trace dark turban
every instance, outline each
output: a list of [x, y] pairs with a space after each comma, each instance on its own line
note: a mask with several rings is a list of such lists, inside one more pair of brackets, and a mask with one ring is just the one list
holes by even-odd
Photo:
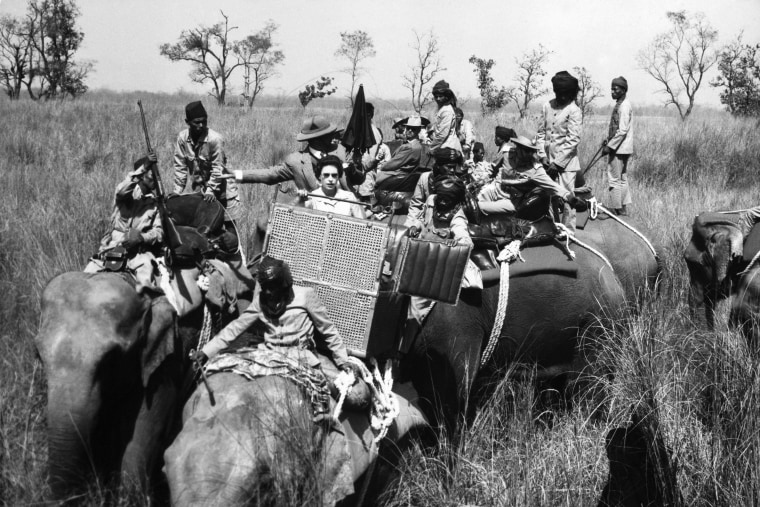
[[447, 197], [452, 201], [456, 203], [460, 203], [464, 202], [466, 193], [465, 186], [461, 179], [454, 177], [445, 177], [447, 178], [442, 178], [434, 182], [434, 193], [440, 197]]
[[444, 80], [439, 80], [434, 86], [432, 92], [434, 94], [444, 94], [451, 93], [451, 90], [448, 83]]
[[566, 71], [560, 71], [551, 78], [554, 93], [577, 93], [579, 90], [578, 80]]
[[452, 164], [454, 163], [459, 164], [463, 162], [462, 154], [458, 151], [451, 148], [437, 148], [431, 151], [431, 153], [437, 164]]
[[257, 279], [260, 284], [267, 284], [280, 283], [288, 286], [292, 286], [293, 282], [292, 276], [288, 265], [283, 261], [266, 255], [261, 261], [258, 267], [257, 274]]
[[505, 141], [508, 141], [518, 136], [513, 129], [507, 127], [497, 126], [495, 129], [495, 135], [499, 137]]
[[473, 151], [482, 150], [484, 151], [485, 150], [484, 146], [482, 142], [475, 142], [473, 145]]
[[203, 118], [208, 116], [206, 111], [201, 101], [197, 101], [187, 104], [185, 109], [186, 113], [186, 120], [193, 120], [199, 118]]
[[614, 86], [618, 86], [626, 90], [627, 91], [628, 90], [628, 86], [627, 81], [624, 77], [620, 76], [621, 77], [614, 78], [612, 81], [611, 85]]

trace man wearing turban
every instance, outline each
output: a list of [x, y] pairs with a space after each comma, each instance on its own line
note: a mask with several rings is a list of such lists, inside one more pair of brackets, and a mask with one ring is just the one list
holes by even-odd
[[[555, 98], [544, 104], [536, 138], [540, 159], [550, 177], [554, 179], [565, 189], [570, 192], [574, 192], [576, 175], [580, 168], [578, 156], [578, 147], [580, 140], [582, 116], [581, 111], [575, 102], [579, 89], [578, 80], [566, 71], [560, 71], [551, 79]], [[566, 203], [564, 208], [562, 222], [572, 233], [575, 229], [575, 211]]]
[[627, 98], [627, 81], [623, 76], [612, 79], [611, 88], [611, 96], [616, 102], [612, 112], [607, 139], [602, 152], [607, 155], [607, 171], [609, 195], [609, 205], [613, 212], [619, 215], [628, 215], [627, 207], [632, 201], [630, 195], [627, 174], [628, 161], [633, 152], [632, 107], [630, 102]]

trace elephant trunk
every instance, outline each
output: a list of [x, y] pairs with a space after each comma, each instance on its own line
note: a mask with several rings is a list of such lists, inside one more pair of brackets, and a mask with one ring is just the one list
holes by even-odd
[[93, 434], [97, 424], [100, 395], [99, 389], [86, 383], [71, 380], [63, 382], [50, 379], [48, 394], [48, 424], [49, 446], [48, 454], [49, 474], [49, 482], [54, 499], [61, 499], [77, 491], [81, 491], [96, 467], [93, 461]]

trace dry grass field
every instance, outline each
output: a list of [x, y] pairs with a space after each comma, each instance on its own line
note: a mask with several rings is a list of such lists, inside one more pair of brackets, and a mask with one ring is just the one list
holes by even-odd
[[[460, 439], [433, 452], [414, 451], [402, 463], [401, 480], [380, 499], [386, 505], [510, 505], [575, 506], [596, 505], [609, 469], [603, 443], [608, 430], [627, 421], [632, 406], [643, 405], [657, 412], [664, 440], [674, 453], [679, 488], [687, 506], [756, 505], [760, 502], [760, 372], [757, 357], [739, 335], [727, 330], [708, 334], [701, 321], [691, 322], [687, 306], [687, 270], [680, 256], [689, 239], [691, 220], [699, 211], [737, 209], [758, 204], [760, 181], [760, 140], [756, 121], [734, 119], [716, 112], [697, 114], [685, 124], [671, 117], [635, 117], [636, 154], [630, 176], [634, 202], [632, 211], [652, 232], [664, 249], [666, 276], [659, 299], [645, 299], [616, 330], [610, 330], [599, 361], [616, 373], [612, 381], [598, 379], [603, 410], [594, 410], [599, 397], [550, 414], [538, 414], [538, 400], [532, 387], [505, 379]], [[107, 227], [113, 188], [145, 148], [135, 95], [95, 94], [82, 100], [62, 103], [0, 102], [5, 124], [0, 141], [0, 432], [0, 505], [36, 504], [45, 498], [45, 381], [31, 342], [38, 326], [39, 295], [49, 278], [61, 272], [81, 269]], [[267, 167], [296, 147], [295, 136], [305, 112], [300, 108], [220, 109], [206, 102], [212, 128], [224, 134], [232, 168]], [[166, 186], [170, 189], [172, 143], [182, 127], [185, 97], [143, 95], [142, 99]], [[496, 123], [515, 127], [523, 135], [535, 132], [529, 120], [520, 125], [510, 115], [482, 118], [475, 112], [468, 114], [489, 152], [493, 154], [492, 133]], [[272, 189], [246, 185], [242, 198], [247, 211], [243, 235], [249, 238], [253, 221], [270, 199]], [[581, 148], [582, 166], [589, 160], [606, 132], [606, 117], [592, 117], [586, 120]], [[601, 163], [589, 172], [589, 179], [604, 202], [603, 168]], [[391, 118], [400, 114], [378, 105], [377, 124], [389, 134]], [[310, 109], [344, 125], [350, 112], [344, 109]], [[138, 495], [109, 500], [122, 506], [145, 503]], [[88, 504], [101, 504], [109, 498], [95, 490]]]

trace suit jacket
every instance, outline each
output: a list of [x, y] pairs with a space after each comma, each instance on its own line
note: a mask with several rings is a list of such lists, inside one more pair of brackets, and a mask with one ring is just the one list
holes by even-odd
[[[293, 181], [298, 189], [303, 189], [311, 191], [321, 186], [314, 172], [314, 158], [307, 148], [303, 151], [292, 153], [287, 156], [282, 164], [264, 169], [243, 170], [239, 181], [246, 183], [264, 183], [270, 185], [289, 181]], [[365, 172], [350, 165], [345, 171], [340, 183], [344, 190], [353, 190], [353, 186], [361, 184], [365, 178]], [[342, 149], [335, 152], [338, 157], [345, 161], [345, 153]]]
[[[610, 131], [611, 135], [608, 140], [607, 146], [618, 154], [622, 155], [633, 153], [632, 107], [630, 100], [624, 98], [618, 102], [612, 114], [610, 123], [611, 125]], [[616, 123], [618, 127], [614, 129]], [[612, 133], [613, 128], [616, 132]]]
[[580, 165], [578, 157], [578, 147], [580, 140], [582, 115], [579, 107], [573, 102], [563, 107], [558, 107], [554, 99], [544, 104], [537, 134], [537, 142], [540, 157], [546, 157], [567, 172], [576, 172], [580, 170]]

